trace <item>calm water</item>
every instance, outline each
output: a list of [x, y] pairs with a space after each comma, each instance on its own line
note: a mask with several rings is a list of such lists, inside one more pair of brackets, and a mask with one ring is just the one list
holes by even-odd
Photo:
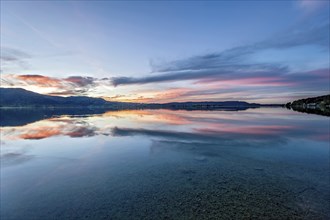
[[[179, 111], [161, 110], [121, 111], [79, 116], [53, 116], [47, 119], [38, 118], [31, 113], [26, 114], [19, 112], [11, 118], [10, 123], [2, 123], [1, 132], [1, 220], [14, 219], [22, 220], [37, 219], [210, 219], [330, 219], [330, 204], [329, 117], [299, 113], [280, 108], [261, 108], [242, 111]], [[39, 120], [33, 122], [22, 118]]]

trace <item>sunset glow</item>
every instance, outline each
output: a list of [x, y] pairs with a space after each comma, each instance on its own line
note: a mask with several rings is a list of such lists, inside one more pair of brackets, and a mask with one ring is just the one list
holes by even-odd
[[[228, 3], [214, 2], [204, 5], [200, 2], [147, 2], [143, 3], [113, 2], [98, 2], [91, 7], [90, 2], [79, 1], [55, 3], [51, 2], [2, 2], [1, 19], [1, 87], [19, 87], [43, 94], [63, 96], [75, 96], [80, 95], [103, 98], [110, 101], [155, 103], [194, 101], [213, 101], [236, 100], [264, 103], [284, 103], [299, 98], [326, 94], [329, 90], [329, 9], [329, 2], [301, 0], [260, 3], [254, 2]], [[235, 9], [234, 5], [241, 14], [233, 19], [228, 19], [226, 11]], [[165, 14], [173, 14], [168, 18], [164, 24]], [[262, 22], [257, 11], [264, 14]], [[185, 10], [185, 16], [181, 16], [181, 10]], [[189, 24], [194, 24], [194, 28], [190, 28]], [[60, 15], [55, 11], [62, 11]], [[49, 11], [52, 6], [54, 10]]]
[[121, 220], [210, 219], [229, 220], [246, 219], [330, 219], [330, 150], [330, 0], [220, 0], [216, 1], [188, 0], [134, 1], [126, 0], [0, 0], [0, 183], [0, 220], [72, 220], [117, 219]]

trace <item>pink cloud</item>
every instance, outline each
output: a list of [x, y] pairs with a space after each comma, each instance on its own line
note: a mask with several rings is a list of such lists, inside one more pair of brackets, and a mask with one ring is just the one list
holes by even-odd
[[287, 82], [281, 77], [249, 77], [251, 78], [233, 79], [223, 79], [211, 78], [203, 79], [196, 82], [202, 84], [206, 83], [210, 83], [220, 85], [225, 85], [228, 87], [240, 85], [241, 86], [287, 86], [296, 84], [292, 82]]
[[14, 77], [19, 80], [21, 80], [27, 84], [40, 86], [41, 87], [56, 87], [63, 88], [64, 85], [62, 85], [61, 80], [55, 78], [39, 75], [15, 75]]
[[207, 133], [233, 133], [246, 134], [267, 135], [277, 135], [286, 133], [287, 131], [295, 128], [294, 126], [274, 125], [263, 125], [243, 126], [233, 126], [230, 124], [221, 124], [220, 128], [217, 124], [217, 127], [210, 127], [206, 128], [196, 129], [198, 132]]

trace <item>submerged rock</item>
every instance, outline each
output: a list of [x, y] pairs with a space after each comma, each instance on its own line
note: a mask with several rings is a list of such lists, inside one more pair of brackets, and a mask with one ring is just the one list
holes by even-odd
[[196, 156], [194, 159], [198, 161], [203, 162], [207, 161], [207, 158], [204, 156]]

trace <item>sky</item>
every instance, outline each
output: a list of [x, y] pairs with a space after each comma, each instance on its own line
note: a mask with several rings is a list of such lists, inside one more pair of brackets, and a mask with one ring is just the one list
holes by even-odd
[[296, 0], [294, 1], [190, 1], [159, 1], [155, 2], [143, 1], [1, 1], [1, 87], [18, 87], [44, 94], [66, 96], [75, 96], [80, 95], [103, 98], [114, 101], [159, 103], [189, 101], [216, 101], [235, 100], [268, 104], [273, 103], [284, 103], [301, 98], [330, 94], [329, 15], [330, 8], [329, 1], [315, 0]]

